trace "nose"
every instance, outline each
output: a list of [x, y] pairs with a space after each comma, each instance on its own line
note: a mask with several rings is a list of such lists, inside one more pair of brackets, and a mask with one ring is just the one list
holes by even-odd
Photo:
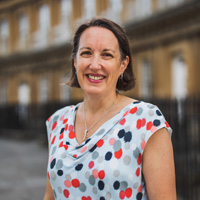
[[90, 64], [90, 68], [91, 70], [95, 70], [95, 71], [100, 69], [101, 68], [100, 59], [98, 56], [93, 56]]

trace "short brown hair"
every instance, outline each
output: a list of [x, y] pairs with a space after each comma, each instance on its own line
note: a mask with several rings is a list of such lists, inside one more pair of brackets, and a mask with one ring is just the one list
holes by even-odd
[[87, 28], [94, 27], [102, 27], [107, 29], [111, 31], [116, 37], [118, 41], [121, 56], [121, 60], [125, 60], [127, 55], [129, 58], [129, 62], [125, 71], [124, 72], [123, 77], [118, 79], [118, 81], [116, 87], [119, 90], [126, 91], [131, 89], [134, 88], [135, 84], [135, 79], [132, 67], [132, 62], [130, 49], [128, 39], [125, 32], [119, 25], [112, 21], [108, 19], [104, 18], [98, 18], [100, 17], [96, 18], [93, 18], [89, 21], [86, 22], [79, 26], [75, 33], [73, 41], [72, 60], [72, 66], [71, 77], [70, 75], [69, 80], [66, 84], [73, 87], [77, 87], [80, 88], [80, 86], [77, 79], [76, 72], [74, 65], [74, 61], [76, 57], [78, 51], [79, 43], [81, 35]]

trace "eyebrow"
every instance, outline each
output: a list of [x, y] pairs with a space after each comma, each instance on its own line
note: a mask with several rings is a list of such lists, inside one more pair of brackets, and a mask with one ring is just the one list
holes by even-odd
[[[85, 49], [92, 50], [90, 47], [83, 47], [79, 49], [81, 50]], [[103, 49], [103, 51], [113, 51], [111, 52], [115, 53], [115, 51], [111, 49]]]

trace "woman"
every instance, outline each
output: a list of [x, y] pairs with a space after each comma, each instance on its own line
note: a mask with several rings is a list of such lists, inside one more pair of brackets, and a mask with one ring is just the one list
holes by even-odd
[[174, 166], [172, 145], [170, 139], [171, 129], [165, 120], [159, 109], [154, 105], [123, 96], [117, 91], [121, 90], [125, 91], [133, 88], [135, 83], [132, 69], [131, 54], [127, 38], [122, 28], [110, 20], [102, 18], [95, 18], [90, 21], [80, 26], [75, 33], [72, 60], [72, 75], [68, 84], [74, 87], [80, 87], [83, 93], [84, 98], [83, 102], [75, 106], [69, 106], [59, 110], [50, 117], [47, 121], [47, 126], [49, 142], [49, 157], [47, 187], [44, 200], [59, 199], [78, 199], [82, 200], [91, 199], [107, 200], [112, 199], [161, 200], [176, 200], [176, 195]]

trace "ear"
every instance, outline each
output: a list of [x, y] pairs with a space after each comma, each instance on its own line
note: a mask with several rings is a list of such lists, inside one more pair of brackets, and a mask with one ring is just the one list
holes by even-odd
[[127, 55], [126, 57], [121, 63], [120, 70], [121, 74], [123, 74], [127, 67], [129, 63], [129, 58]]
[[74, 66], [77, 71], [77, 62], [75, 57], [74, 62]]

